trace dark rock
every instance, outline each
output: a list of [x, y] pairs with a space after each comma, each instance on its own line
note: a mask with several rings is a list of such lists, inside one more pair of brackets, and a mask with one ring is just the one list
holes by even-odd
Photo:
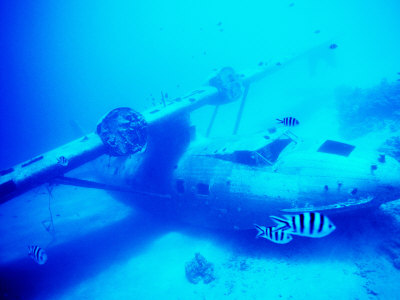
[[196, 284], [203, 280], [204, 283], [207, 284], [215, 280], [214, 269], [213, 264], [207, 261], [200, 253], [196, 253], [194, 258], [190, 261], [186, 263], [185, 268], [186, 276], [189, 282]]

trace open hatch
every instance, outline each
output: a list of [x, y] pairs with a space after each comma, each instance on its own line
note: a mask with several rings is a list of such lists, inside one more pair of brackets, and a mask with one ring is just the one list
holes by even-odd
[[348, 157], [351, 153], [355, 148], [355, 146], [348, 144], [331, 140], [326, 140], [319, 148], [317, 151], [320, 152], [338, 155]]

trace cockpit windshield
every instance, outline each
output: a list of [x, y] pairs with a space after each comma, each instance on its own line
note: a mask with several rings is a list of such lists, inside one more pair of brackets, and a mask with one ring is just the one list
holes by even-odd
[[286, 139], [278, 139], [269, 144], [258, 151], [259, 154], [261, 155], [271, 164], [276, 162], [280, 154], [286, 146], [290, 144], [292, 140], [288, 138]]
[[283, 138], [281, 139], [277, 139], [257, 149], [247, 150], [236, 150], [230, 153], [220, 154], [221, 153], [214, 154], [214, 156], [221, 159], [252, 166], [256, 166], [273, 165], [277, 160], [280, 154], [293, 140], [289, 138]]

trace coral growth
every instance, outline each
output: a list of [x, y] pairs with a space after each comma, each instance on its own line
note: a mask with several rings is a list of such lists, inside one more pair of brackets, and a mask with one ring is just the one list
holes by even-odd
[[384, 80], [379, 86], [369, 89], [343, 89], [337, 93], [337, 101], [339, 116], [340, 128], [342, 135], [346, 138], [356, 138], [374, 130], [379, 130], [387, 127], [394, 131], [399, 130], [400, 122], [400, 82], [390, 83]]
[[389, 221], [391, 226], [390, 231], [397, 237], [400, 233], [400, 199], [392, 201], [383, 204], [379, 207], [380, 211], [380, 212], [384, 214], [383, 220]]
[[386, 141], [378, 150], [388, 155], [393, 157], [400, 162], [400, 136], [394, 136], [390, 138], [386, 140]]
[[396, 241], [389, 241], [386, 243], [381, 245], [380, 249], [389, 259], [395, 268], [400, 270], [400, 243]]
[[384, 214], [382, 219], [389, 222], [388, 225], [390, 226], [385, 229], [386, 232], [391, 232], [390, 238], [385, 241], [380, 247], [380, 249], [389, 259], [392, 263], [395, 268], [400, 269], [400, 241], [399, 237], [400, 231], [400, 199], [382, 204], [380, 207], [380, 212]]
[[203, 280], [204, 283], [207, 284], [215, 280], [213, 264], [207, 261], [200, 253], [196, 253], [194, 258], [190, 261], [186, 263], [185, 269], [187, 278], [191, 283], [196, 284]]

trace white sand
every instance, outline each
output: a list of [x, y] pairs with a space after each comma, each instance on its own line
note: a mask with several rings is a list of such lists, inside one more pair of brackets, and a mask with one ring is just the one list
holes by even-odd
[[64, 243], [119, 221], [134, 213], [133, 209], [115, 200], [112, 196], [101, 190], [80, 188], [71, 186], [56, 186], [52, 192], [53, 197], [50, 202], [54, 226], [56, 233], [54, 240], [51, 232], [46, 231], [45, 226], [50, 225], [49, 196], [46, 186], [41, 186], [0, 206], [0, 254], [0, 264], [27, 256], [27, 245], [38, 245], [44, 248]]
[[[176, 232], [171, 232], [154, 241], [142, 255], [134, 256], [125, 262], [116, 264], [94, 277], [84, 281], [67, 291], [61, 299], [219, 299], [223, 298], [232, 299], [371, 299], [378, 295], [380, 299], [395, 299], [396, 295], [400, 295], [400, 286], [396, 284], [400, 278], [400, 273], [385, 258], [356, 252], [346, 253], [346, 258], [335, 259], [334, 255], [328, 259], [323, 252], [322, 259], [318, 257], [318, 250], [311, 255], [305, 253], [281, 256], [272, 254], [267, 254], [258, 256], [238, 254], [231, 246], [225, 246], [207, 239], [184, 235]], [[196, 285], [189, 283], [185, 277], [185, 263], [193, 258], [195, 252], [199, 252], [215, 265], [216, 280], [209, 284], [200, 283]], [[274, 246], [267, 241], [259, 240], [259, 248]]]
[[[57, 279], [61, 286], [52, 292], [48, 299], [260, 299], [394, 299], [400, 294], [400, 273], [383, 253], [378, 250], [380, 233], [374, 230], [374, 226], [357, 225], [348, 231], [344, 229], [335, 231], [331, 236], [321, 239], [311, 239], [296, 237], [289, 245], [277, 245], [263, 239], [256, 240], [240, 233], [220, 233], [209, 230], [191, 229], [183, 225], [178, 229], [163, 228], [163, 223], [154, 224], [155, 228], [151, 228], [153, 222], [139, 219], [133, 224], [144, 224], [142, 228], [125, 228], [127, 234], [116, 236], [109, 232], [104, 242], [96, 240], [99, 245], [84, 245], [87, 252], [75, 262], [69, 247], [77, 249], [72, 243], [77, 239], [85, 244], [85, 236], [90, 236], [130, 218], [139, 218], [132, 208], [119, 202], [103, 191], [63, 186], [58, 186], [53, 192], [52, 207], [57, 240], [49, 248], [49, 264], [40, 268], [42, 284], [45, 288], [47, 278], [52, 278], [54, 286], [58, 287]], [[48, 196], [45, 189], [41, 188], [18, 198], [0, 207], [0, 268], [3, 263], [11, 264], [16, 260], [28, 269], [36, 268], [33, 261], [26, 259], [26, 244], [34, 242], [42, 246], [52, 240], [40, 221], [48, 219]], [[192, 284], [185, 278], [185, 263], [193, 258], [196, 252], [200, 252], [208, 261], [214, 264], [216, 280], [208, 284]], [[70, 271], [64, 261], [76, 263]], [[98, 259], [87, 260], [85, 255], [98, 256]], [[54, 245], [58, 245], [56, 252], [51, 256]], [[107, 243], [106, 251], [102, 250], [102, 243]], [[70, 279], [83, 272], [76, 281]], [[38, 299], [44, 299], [42, 294]]]

